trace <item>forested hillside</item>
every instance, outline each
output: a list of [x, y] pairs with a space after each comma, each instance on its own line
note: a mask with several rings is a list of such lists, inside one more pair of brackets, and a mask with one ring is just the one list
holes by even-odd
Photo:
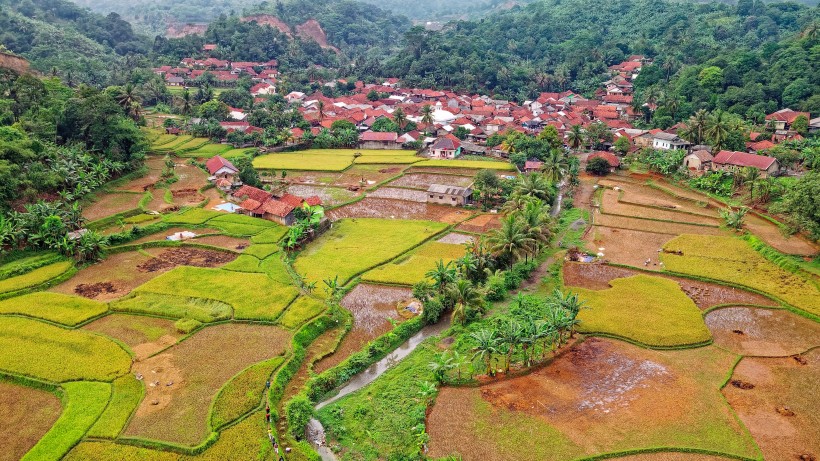
[[135, 34], [130, 25], [116, 14], [105, 16], [95, 14], [70, 2], [61, 0], [0, 0], [0, 44], [30, 60], [34, 69], [48, 74], [54, 69], [67, 81], [75, 83], [82, 82], [100, 85], [123, 79], [122, 71], [135, 67], [136, 61], [132, 58], [126, 63], [127, 56], [146, 54], [149, 48], [148, 40]]

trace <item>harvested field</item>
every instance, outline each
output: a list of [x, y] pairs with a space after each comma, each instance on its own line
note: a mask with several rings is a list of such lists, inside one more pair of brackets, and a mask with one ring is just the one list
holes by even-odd
[[350, 191], [341, 187], [329, 187], [297, 184], [288, 186], [287, 192], [296, 196], [305, 197], [317, 196], [321, 199], [324, 206], [333, 206], [348, 202], [352, 200], [359, 195], [357, 192]]
[[343, 298], [341, 305], [352, 313], [354, 318], [353, 327], [345, 336], [336, 351], [331, 355], [321, 360], [314, 365], [314, 371], [320, 373], [337, 365], [343, 361], [353, 353], [359, 350], [370, 341], [394, 328], [390, 320], [400, 320], [396, 307], [397, 303], [412, 297], [411, 289], [365, 284], [359, 284]]
[[208, 176], [203, 169], [193, 165], [184, 162], [182, 163], [176, 163], [174, 170], [178, 178], [176, 182], [172, 183], [169, 187], [172, 192], [183, 191], [188, 191], [192, 190], [196, 191], [208, 184], [207, 180]]
[[482, 214], [460, 224], [456, 227], [457, 232], [458, 230], [466, 232], [477, 233], [482, 234], [501, 227], [500, 216], [496, 214]]
[[129, 243], [130, 244], [136, 244], [155, 241], [165, 241], [167, 237], [180, 232], [192, 232], [197, 235], [214, 234], [218, 234], [222, 231], [211, 228], [197, 228], [195, 229], [187, 227], [173, 227], [166, 229], [164, 229], [158, 232], [146, 235]]
[[734, 360], [733, 354], [711, 347], [679, 351], [649, 351], [626, 343], [592, 338], [574, 346], [547, 366], [528, 375], [475, 388], [442, 388], [427, 419], [427, 431], [430, 436], [428, 457], [441, 457], [457, 453], [466, 461], [547, 460], [564, 460], [622, 450], [661, 447], [695, 448], [738, 456], [757, 457], [755, 445], [723, 400], [718, 390]]
[[[766, 297], [759, 294], [732, 287], [678, 277], [668, 276], [661, 273], [656, 276], [675, 280], [687, 295], [701, 309], [707, 309], [716, 305], [733, 304], [751, 304], [776, 307], [777, 303]], [[642, 273], [635, 270], [601, 264], [569, 263], [563, 266], [564, 285], [571, 287], [580, 287], [595, 290], [604, 290], [611, 286], [610, 283], [613, 279], [630, 277]]]
[[793, 357], [779, 358], [744, 358], [735, 369], [732, 378], [751, 383], [756, 387], [752, 389], [741, 389], [728, 385], [722, 390], [729, 403], [752, 434], [767, 460], [807, 460], [820, 459], [820, 405], [817, 398], [820, 393], [820, 349], [816, 349], [801, 356], [799, 361]]
[[411, 219], [418, 219], [438, 221], [450, 224], [457, 223], [466, 219], [470, 216], [470, 212], [463, 209], [442, 205], [412, 202], [400, 200], [367, 197], [360, 201], [331, 210], [327, 212], [328, 218], [334, 221], [345, 218], [385, 218], [406, 220]]
[[715, 344], [738, 354], [746, 356], [760, 356], [783, 357], [802, 353], [815, 346], [820, 346], [820, 324], [785, 310], [775, 310], [737, 306], [717, 309], [708, 313], [705, 318], [706, 325], [712, 333]]
[[[636, 230], [628, 230], [598, 226], [594, 226], [586, 234], [584, 241], [588, 242], [587, 247], [593, 251], [599, 251], [605, 254], [603, 259], [611, 262], [639, 267], [644, 267], [651, 270], [659, 270], [658, 249], [662, 248], [665, 243], [674, 237], [673, 235], [650, 232], [644, 232]], [[647, 259], [652, 260], [648, 266], [643, 265]]]
[[159, 351], [177, 343], [184, 335], [175, 331], [174, 321], [138, 315], [112, 314], [85, 325], [83, 329], [99, 333], [121, 341], [131, 348], [135, 355], [137, 360], [142, 360]]
[[593, 213], [593, 221], [595, 226], [603, 226], [615, 228], [641, 231], [645, 231], [675, 235], [686, 234], [684, 233], [707, 235], [727, 235], [727, 232], [717, 227], [713, 227], [675, 222], [653, 221], [655, 220], [611, 215], [599, 213]]
[[392, 186], [418, 189], [426, 191], [432, 184], [451, 185], [449, 186], [467, 187], [473, 183], [473, 178], [469, 176], [462, 176], [438, 174], [426, 173], [411, 173], [398, 178], [388, 184]]
[[227, 263], [236, 259], [237, 255], [232, 253], [189, 247], [166, 249], [155, 257], [137, 265], [137, 269], [144, 272], [163, 272], [180, 265], [199, 267], [217, 267]]
[[120, 192], [110, 192], [108, 193], [101, 193], [94, 202], [84, 208], [82, 213], [84, 218], [91, 222], [109, 216], [137, 208], [139, 202], [143, 197], [142, 193]]
[[130, 181], [116, 188], [120, 191], [144, 192], [154, 185], [160, 178], [161, 173], [164, 167], [164, 161], [163, 156], [148, 155], [144, 163], [147, 170], [147, 174], [139, 178]]
[[250, 245], [248, 239], [223, 235], [209, 235], [211, 236], [198, 237], [191, 241], [192, 243], [208, 245], [214, 246], [231, 250], [232, 251], [241, 252]]
[[820, 250], [817, 246], [813, 245], [800, 235], [786, 236], [780, 228], [773, 223], [753, 213], [746, 214], [744, 224], [745, 228], [760, 238], [766, 243], [782, 253], [798, 255], [816, 255]]
[[507, 171], [515, 171], [515, 167], [508, 162], [504, 161], [478, 160], [460, 160], [428, 159], [414, 164], [414, 167], [425, 169], [431, 168], [435, 169], [439, 168], [450, 169], [465, 169], [474, 170], [487, 169]]
[[382, 187], [372, 192], [368, 193], [368, 197], [402, 200], [423, 203], [427, 201], [427, 194], [425, 191], [405, 189], [404, 188]]
[[642, 206], [668, 210], [668, 211], [694, 214], [711, 217], [719, 218], [717, 208], [714, 204], [710, 205], [705, 202], [698, 203], [694, 201], [680, 198], [644, 184], [638, 184], [627, 182], [619, 182], [614, 178], [608, 178], [598, 183], [600, 184], [606, 184], [610, 187], [619, 187], [621, 190], [621, 201], [631, 204]]
[[0, 381], [0, 421], [4, 421], [0, 428], [0, 439], [4, 448], [0, 451], [0, 461], [16, 461], [22, 458], [48, 431], [61, 414], [61, 404], [59, 399], [54, 395], [48, 392]]
[[133, 289], [159, 274], [145, 272], [138, 270], [137, 266], [146, 262], [151, 258], [137, 251], [130, 251], [122, 253], [112, 254], [102, 261], [84, 268], [70, 279], [54, 287], [50, 291], [58, 292], [66, 294], [77, 294], [91, 299], [104, 300], [110, 300], [118, 298], [130, 293]]
[[637, 455], [630, 455], [621, 457], [611, 458], [620, 461], [726, 461], [727, 457], [701, 454], [674, 452], [658, 452], [656, 453], [649, 453]]
[[161, 354], [135, 364], [132, 371], [141, 374], [146, 385], [146, 395], [127, 428], [124, 434], [191, 445], [199, 444], [209, 431], [207, 418], [211, 402], [222, 385], [235, 375], [252, 364], [283, 354], [290, 343], [290, 335], [282, 329], [269, 326], [238, 324], [225, 324], [206, 328]]
[[346, 187], [350, 185], [361, 185], [364, 180], [365, 187], [369, 187], [387, 180], [401, 174], [405, 167], [402, 165], [379, 165], [357, 164], [346, 170], [335, 180], [334, 184]]
[[437, 240], [440, 243], [444, 243], [461, 245], [466, 244], [473, 241], [474, 237], [470, 235], [457, 233], [458, 232], [452, 232]]
[[721, 219], [717, 216], [708, 216], [704, 214], [683, 213], [672, 209], [669, 210], [626, 203], [619, 201], [619, 192], [609, 189], [604, 189], [602, 196], [601, 210], [605, 214], [618, 215], [657, 220], [673, 221], [683, 223], [703, 224], [707, 225], [718, 226], [722, 224]]

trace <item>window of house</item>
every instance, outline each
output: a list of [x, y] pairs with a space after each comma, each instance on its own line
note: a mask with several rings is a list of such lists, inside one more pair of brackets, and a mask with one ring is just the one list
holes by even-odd
[[439, 199], [443, 199], [443, 195], [442, 197], [440, 194]]

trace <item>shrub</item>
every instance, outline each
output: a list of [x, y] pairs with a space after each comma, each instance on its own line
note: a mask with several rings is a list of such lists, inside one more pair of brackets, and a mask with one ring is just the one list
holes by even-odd
[[503, 275], [494, 275], [489, 276], [486, 282], [486, 288], [487, 292], [486, 296], [488, 301], [500, 301], [504, 299], [507, 293], [506, 280]]
[[314, 414], [312, 401], [305, 395], [300, 393], [296, 396], [287, 402], [285, 410], [289, 425], [291, 436], [297, 439], [301, 439], [304, 435], [304, 429]]
[[437, 323], [440, 318], [441, 314], [444, 312], [445, 308], [440, 297], [436, 296], [437, 297], [430, 298], [424, 305], [422, 316], [426, 324], [433, 324]]

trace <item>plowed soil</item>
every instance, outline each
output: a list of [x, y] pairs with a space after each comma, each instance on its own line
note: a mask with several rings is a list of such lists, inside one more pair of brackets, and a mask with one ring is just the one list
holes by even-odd
[[337, 208], [327, 212], [328, 218], [335, 221], [344, 218], [377, 218], [410, 219], [430, 220], [453, 224], [463, 221], [470, 216], [470, 212], [460, 208], [442, 205], [412, 202], [401, 200], [368, 197], [355, 203]]
[[391, 182], [390, 186], [405, 187], [423, 190], [425, 191], [433, 184], [449, 185], [453, 186], [466, 187], [473, 183], [473, 177], [437, 174], [418, 173], [407, 174]]
[[[695, 303], [701, 309], [707, 309], [715, 305], [730, 304], [751, 304], [767, 306], [777, 306], [775, 302], [761, 295], [735, 288], [716, 284], [657, 274], [657, 275], [677, 281], [683, 290]], [[640, 271], [600, 264], [573, 263], [568, 261], [563, 267], [564, 284], [570, 287], [574, 286], [596, 290], [602, 290], [610, 287], [609, 281], [618, 278], [624, 278], [639, 274]]]
[[170, 270], [172, 268], [181, 265], [200, 267], [216, 267], [227, 263], [236, 259], [237, 255], [232, 253], [208, 250], [197, 248], [184, 247], [165, 250], [156, 257], [138, 265], [137, 269], [144, 272], [153, 272]]
[[820, 324], [792, 313], [786, 310], [775, 310], [747, 307], [728, 307], [714, 310], [706, 315], [705, 321], [712, 334], [715, 344], [741, 355], [781, 357], [802, 353], [815, 346], [820, 346]]
[[456, 230], [475, 233], [486, 233], [501, 227], [500, 216], [495, 214], [482, 214], [460, 224], [456, 227]]
[[4, 382], [0, 382], [0, 422], [0, 440], [2, 440], [2, 450], [0, 450], [0, 461], [17, 461], [45, 435], [60, 415], [61, 411], [60, 399], [50, 393]]

